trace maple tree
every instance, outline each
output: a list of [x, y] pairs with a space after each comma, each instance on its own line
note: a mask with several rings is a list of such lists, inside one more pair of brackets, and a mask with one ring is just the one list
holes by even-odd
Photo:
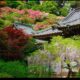
[[22, 57], [23, 55], [22, 51], [24, 50], [25, 46], [28, 42], [30, 38], [30, 35], [29, 34], [25, 34], [21, 29], [18, 30], [12, 27], [7, 27], [1, 30], [0, 31], [0, 56], [5, 58], [12, 59], [18, 59]]

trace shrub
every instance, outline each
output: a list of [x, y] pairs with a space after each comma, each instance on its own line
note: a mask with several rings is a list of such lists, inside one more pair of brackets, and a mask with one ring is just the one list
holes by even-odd
[[28, 71], [27, 75], [28, 73], [28, 78], [50, 78], [51, 76], [51, 71], [49, 72], [46, 66], [38, 65], [29, 65], [28, 67]]
[[31, 9], [27, 10], [28, 13], [30, 18], [35, 19], [41, 19], [42, 15], [43, 15], [41, 11], [35, 11]]
[[[32, 55], [27, 57], [28, 61], [28, 66], [29, 64], [28, 68], [29, 66], [29, 71], [30, 73], [28, 73], [32, 75], [32, 76], [39, 77], [51, 77], [52, 74], [53, 76], [54, 70], [54, 66], [53, 68], [51, 64], [53, 61], [54, 57], [52, 53], [48, 53], [47, 51], [43, 50], [38, 50], [34, 52], [33, 51]], [[39, 68], [40, 68], [40, 69], [39, 70]], [[32, 71], [33, 72], [31, 72], [31, 71]], [[32, 74], [32, 73], [33, 73], [34, 74]]]
[[26, 6], [29, 10], [30, 9], [34, 6], [32, 5], [37, 5], [37, 1], [28, 1], [30, 2], [26, 2]]
[[[64, 38], [60, 36], [56, 36], [58, 37], [53, 37], [53, 38], [49, 44], [47, 42], [44, 46], [44, 49], [43, 50], [39, 50], [33, 53], [33, 55], [29, 56], [28, 59], [28, 64], [31, 65], [42, 65], [47, 67], [51, 69], [51, 71], [56, 72], [58, 74], [62, 73], [61, 72], [61, 69], [64, 69], [65, 66], [65, 64], [67, 69], [71, 68], [72, 72], [75, 67], [77, 68], [80, 64], [80, 53], [79, 55], [80, 51], [80, 41], [78, 40], [74, 40], [70, 38]], [[78, 65], [75, 66], [74, 67], [72, 63], [74, 62]]]
[[80, 36], [79, 35], [76, 35], [71, 37], [73, 40], [80, 40]]
[[59, 10], [61, 14], [59, 15], [66, 16], [67, 16], [68, 13], [70, 8], [70, 3], [67, 2], [64, 6], [64, 7]]
[[76, 77], [75, 75], [76, 78], [80, 78], [80, 72], [76, 73]]
[[[67, 1], [63, 7], [61, 9], [59, 5], [56, 1], [45, 1], [41, 4], [39, 5], [35, 5], [31, 8], [34, 10], [38, 10], [43, 11], [54, 14], [59, 15], [66, 16], [68, 14], [70, 7], [70, 6], [73, 1]], [[59, 2], [61, 5], [60, 1]]]
[[30, 8], [33, 10], [40, 10], [40, 6], [42, 5], [35, 5]]
[[39, 10], [44, 11], [50, 13], [54, 14], [52, 13], [57, 14], [58, 8], [57, 10], [58, 4], [54, 1], [44, 1], [42, 4], [37, 7], [37, 6], [33, 6], [32, 10], [33, 9], [36, 10], [36, 8]]
[[13, 23], [16, 19], [16, 18], [20, 17], [20, 14], [17, 12], [12, 12], [14, 13], [4, 14], [3, 13], [3, 18], [4, 20], [8, 20], [12, 22]]
[[[70, 38], [68, 38], [66, 39], [59, 36], [57, 37], [53, 37], [52, 41], [51, 39], [51, 44], [46, 45], [45, 48], [46, 50], [53, 54], [54, 58], [54, 62], [58, 63], [56, 65], [55, 71], [58, 73], [62, 72], [61, 71], [61, 68], [64, 68], [64, 62], [67, 66], [68, 69], [70, 65], [71, 70], [72, 69], [74, 69], [74, 67], [72, 67], [71, 63], [74, 62], [77, 64], [80, 64], [80, 63], [77, 62], [79, 62], [80, 54], [79, 55], [80, 51], [80, 41], [76, 40], [76, 41]], [[78, 67], [77, 65], [76, 67]]]
[[0, 29], [3, 28], [4, 22], [4, 20], [0, 19]]
[[33, 38], [30, 40], [29, 41], [26, 46], [23, 52], [25, 55], [31, 55], [31, 53], [38, 49], [38, 48], [35, 43], [36, 43], [35, 39]]
[[13, 78], [12, 75], [11, 75], [7, 73], [3, 72], [1, 73], [0, 74], [0, 78]]
[[12, 3], [12, 0], [6, 0], [7, 6], [14, 8], [16, 8], [20, 5], [23, 5], [25, 3], [22, 1], [18, 1], [14, 0]]
[[4, 73], [3, 72], [8, 74], [11, 75], [13, 76], [11, 77], [18, 78], [23, 78], [27, 77], [27, 66], [23, 65], [24, 64], [19, 61], [10, 61], [6, 62], [2, 60], [0, 60], [0, 73]]
[[[18, 18], [20, 17], [20, 14], [16, 12], [13, 12], [13, 13], [9, 12], [8, 10], [10, 10], [8, 9], [8, 10], [6, 10], [7, 9], [6, 7], [5, 8], [3, 8], [4, 11], [3, 10], [1, 14], [2, 14], [2, 17], [0, 18], [0, 26], [1, 28], [4, 28], [5, 26], [11, 26], [16, 21], [18, 20]], [[11, 8], [10, 8], [11, 9]], [[7, 12], [6, 11], [7, 11]]]
[[1, 30], [0, 31], [0, 56], [1, 58], [10, 59], [18, 59], [22, 57], [23, 55], [22, 51], [23, 51], [30, 38], [30, 35], [26, 34], [21, 30], [16, 29], [11, 27], [7, 27]]
[[3, 27], [8, 26], [12, 25], [12, 22], [9, 20], [0, 19], [0, 29], [5, 28]]

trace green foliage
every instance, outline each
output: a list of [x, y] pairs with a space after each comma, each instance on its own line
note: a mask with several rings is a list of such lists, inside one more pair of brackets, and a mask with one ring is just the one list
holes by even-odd
[[0, 74], [0, 78], [13, 78], [13, 76], [7, 73], [3, 72], [1, 73]]
[[29, 65], [28, 68], [28, 78], [47, 78], [51, 77], [51, 75], [46, 66], [36, 65]]
[[[54, 67], [51, 66], [51, 62], [53, 61], [54, 57], [52, 54], [47, 52], [43, 50], [38, 50], [34, 52], [31, 54], [32, 55], [27, 57], [28, 63], [29, 67], [28, 65], [29, 69], [28, 68], [29, 72], [28, 74], [31, 76], [30, 77], [32, 76], [37, 77], [51, 77], [52, 74], [53, 76], [54, 71]], [[32, 75], [30, 75], [30, 74], [31, 74]]]
[[80, 78], [80, 72], [78, 72], [75, 77], [78, 78]]
[[[41, 4], [39, 4], [41, 3], [36, 0], [35, 1], [33, 0], [27, 2], [21, 1], [14, 1], [12, 2], [11, 0], [7, 0], [7, 5], [10, 7], [21, 9], [27, 9], [25, 8], [30, 9], [43, 11], [54, 14], [59, 15], [66, 16], [67, 15], [70, 8], [70, 5], [75, 3], [73, 2], [75, 1], [67, 1], [64, 7], [62, 8], [59, 7], [58, 5], [59, 4], [52, 0], [48, 1], [50, 0], [46, 1], [45, 1]], [[33, 7], [33, 5], [34, 5], [34, 6]]]
[[37, 2], [38, 1], [33, 1], [35, 0], [31, 1], [30, 1], [26, 3], [26, 7], [29, 9], [30, 9], [34, 6], [32, 5], [36, 6], [37, 5], [38, 7]]
[[19, 14], [14, 12], [15, 13], [5, 14], [4, 12], [3, 17], [4, 18], [0, 18], [0, 27], [3, 28], [7, 26], [9, 26], [13, 24], [13, 22], [17, 21], [16, 20], [16, 17], [20, 17], [20, 15]]
[[67, 16], [68, 13], [70, 8], [70, 3], [67, 2], [64, 7], [60, 9], [60, 13], [62, 14], [59, 15], [66, 16]]
[[58, 4], [56, 2], [52, 1], [44, 1], [42, 4], [37, 6], [37, 5], [32, 7], [32, 9], [37, 10], [46, 11], [44, 12], [52, 13], [53, 15], [53, 13], [56, 14], [57, 14], [58, 8], [57, 10]]
[[0, 29], [5, 28], [3, 27], [8, 26], [12, 25], [12, 22], [10, 20], [6, 20], [0, 19]]
[[23, 2], [19, 1], [19, 6], [16, 7], [19, 9], [26, 9], [27, 7], [26, 2]]
[[75, 40], [80, 40], [80, 36], [79, 35], [75, 35], [75, 36], [70, 37]]
[[4, 22], [4, 20], [0, 19], [0, 29], [3, 28]]
[[23, 1], [19, 1], [13, 0], [15, 1], [10, 0], [6, 0], [7, 4], [7, 6], [14, 8], [18, 7], [20, 5], [24, 6], [25, 3]]
[[4, 20], [8, 20], [12, 22], [12, 23], [16, 20], [15, 17], [19, 17], [21, 16], [17, 13], [16, 12], [8, 14], [3, 14], [4, 17], [3, 18]]
[[[64, 46], [62, 47], [68, 47], [73, 46], [71, 47], [76, 47], [80, 48], [79, 44], [80, 46], [80, 42], [78, 41], [76, 41], [70, 38], [64, 38], [60, 36], [57, 37], [53, 37], [53, 39], [52, 39], [50, 44], [47, 44], [51, 47], [54, 47], [57, 51], [56, 45], [58, 45], [58, 47]], [[48, 46], [47, 45], [47, 47], [48, 47]]]
[[42, 10], [40, 9], [41, 5], [35, 5], [31, 7], [31, 9], [36, 10]]
[[54, 1], [45, 1], [41, 4], [39, 5], [35, 5], [31, 8], [34, 10], [38, 10], [43, 11], [54, 14], [59, 15], [66, 16], [68, 14], [70, 7], [70, 5], [74, 4], [74, 1], [67, 1], [63, 7], [61, 9], [58, 4], [59, 3], [57, 3]]
[[[80, 41], [78, 40], [74, 40], [70, 38], [64, 38], [60, 36], [56, 36], [58, 37], [54, 37], [50, 40], [52, 41], [49, 43], [44, 44], [44, 49], [42, 50], [38, 50], [33, 53], [28, 59], [28, 62], [30, 66], [31, 64], [34, 65], [40, 65], [45, 66], [49, 68], [49, 65], [51, 67], [51, 71], [55, 72], [60, 73], [61, 69], [62, 68], [64, 68], [64, 62], [67, 66], [67, 64], [71, 64], [69, 65], [72, 66], [71, 63], [72, 62], [75, 60], [79, 61], [80, 57], [79, 52], [80, 54]], [[62, 67], [61, 66], [62, 64]]]
[[23, 52], [24, 52], [25, 55], [31, 55], [31, 53], [38, 49], [35, 43], [36, 43], [35, 39], [33, 38], [30, 40], [29, 41], [26, 46], [26, 47]]
[[16, 78], [23, 78], [27, 77], [27, 71], [26, 66], [22, 65], [24, 64], [19, 61], [12, 61], [6, 62], [2, 60], [0, 60], [0, 73], [3, 73], [4, 72], [11, 75]]
[[[60, 61], [58, 62], [63, 61], [62, 58], [59, 57], [62, 55], [66, 55], [62, 57], [66, 57], [65, 63], [67, 63], [65, 64], [72, 62], [70, 61], [75, 59], [76, 60], [77, 59], [76, 56], [80, 57], [79, 56], [80, 42], [79, 40], [74, 40], [70, 38], [64, 38], [60, 36], [56, 36], [58, 37], [53, 37], [53, 39], [52, 39], [50, 44], [46, 44], [44, 45], [44, 49], [48, 51], [54, 55], [52, 56], [56, 56], [55, 57], [54, 61], [58, 61], [56, 62]], [[74, 52], [75, 52], [75, 53], [74, 54]]]
[[68, 12], [69, 11], [65, 8], [67, 7], [64, 7], [60, 9], [61, 15], [66, 16], [67, 16]]

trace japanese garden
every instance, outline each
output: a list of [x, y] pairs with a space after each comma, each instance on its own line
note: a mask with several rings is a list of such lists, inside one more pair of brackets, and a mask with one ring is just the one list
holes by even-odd
[[3, 0], [1, 1], [0, 2], [0, 78], [80, 78], [80, 1], [72, 0], [74, 1], [68, 0], [12, 0]]

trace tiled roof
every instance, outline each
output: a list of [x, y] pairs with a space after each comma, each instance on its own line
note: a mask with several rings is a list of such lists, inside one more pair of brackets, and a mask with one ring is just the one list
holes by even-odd
[[34, 35], [32, 36], [36, 38], [42, 37], [40, 38], [43, 38], [48, 37], [54, 35], [61, 34], [62, 32], [62, 31], [57, 29], [53, 29], [52, 27], [39, 31], [34, 31], [31, 27], [23, 25], [24, 24], [17, 24], [19, 23], [15, 24], [15, 28], [19, 29], [23, 29], [24, 32], [30, 34]]
[[64, 27], [77, 25], [79, 24], [80, 26], [80, 8], [75, 8], [77, 9], [73, 9], [62, 21], [58, 22], [59, 26], [57, 27]]

